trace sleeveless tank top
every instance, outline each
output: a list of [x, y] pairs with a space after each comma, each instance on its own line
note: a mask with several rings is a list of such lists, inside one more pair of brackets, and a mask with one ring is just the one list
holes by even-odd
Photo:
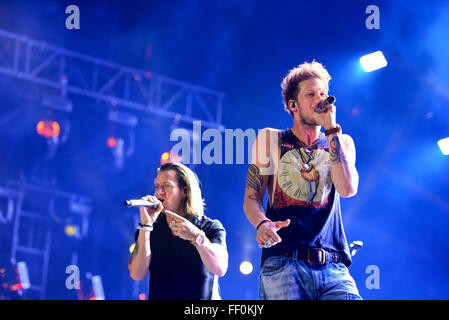
[[331, 252], [339, 252], [343, 257], [343, 262], [346, 266], [350, 266], [352, 262], [344, 230], [340, 209], [340, 197], [333, 184], [331, 177], [328, 138], [322, 133], [310, 148], [299, 140], [290, 129], [280, 132], [281, 146], [279, 164], [277, 172], [276, 183], [274, 187], [272, 201], [268, 203], [266, 215], [269, 220], [276, 221], [290, 219], [290, 225], [279, 230], [277, 234], [281, 237], [282, 242], [270, 248], [263, 249], [261, 263], [271, 256], [279, 255], [290, 250], [310, 248], [321, 248]]

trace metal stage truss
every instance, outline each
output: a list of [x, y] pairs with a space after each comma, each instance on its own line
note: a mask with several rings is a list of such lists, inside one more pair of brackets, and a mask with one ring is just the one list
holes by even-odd
[[[223, 130], [222, 117], [224, 93], [174, 79], [148, 71], [136, 69], [75, 52], [0, 29], [0, 73], [42, 87], [56, 90], [54, 99], [64, 101], [68, 93], [91, 98], [93, 105], [99, 102], [114, 110], [120, 109], [120, 114], [134, 114], [150, 125], [155, 118], [168, 119], [177, 125], [185, 124], [192, 125], [194, 121], [201, 121], [201, 126]], [[23, 299], [45, 299], [48, 279], [50, 256], [52, 249], [52, 231], [59, 230], [66, 224], [78, 225], [79, 229], [79, 241], [87, 235], [91, 209], [91, 200], [80, 195], [58, 189], [51, 177], [29, 179], [22, 177], [18, 180], [0, 181], [0, 231], [4, 230], [0, 244], [0, 249], [10, 252], [11, 263], [25, 262], [29, 269], [30, 287], [25, 291]], [[7, 122], [21, 110], [16, 108], [0, 120], [0, 126]], [[71, 264], [76, 263], [77, 251], [73, 248]], [[135, 285], [133, 294], [137, 295], [138, 289]], [[120, 117], [121, 121], [127, 120]]]
[[36, 84], [60, 90], [62, 97], [67, 93], [73, 93], [88, 97], [130, 110], [137, 111], [152, 117], [159, 116], [172, 119], [177, 122], [192, 123], [196, 121], [201, 121], [202, 126], [206, 127], [223, 129], [222, 122], [222, 114], [224, 93], [167, 77], [144, 70], [136, 69], [75, 52], [4, 30], [0, 29], [0, 72], [17, 78], [26, 80]]
[[[45, 299], [49, 264], [50, 260], [52, 236], [52, 230], [58, 229], [63, 230], [65, 224], [69, 223], [79, 229], [76, 236], [79, 241], [87, 236], [89, 227], [89, 217], [92, 211], [91, 200], [84, 196], [58, 189], [44, 181], [31, 181], [23, 179], [19, 180], [11, 180], [3, 181], [0, 185], [0, 230], [3, 230], [2, 235], [3, 239], [10, 248], [11, 263], [15, 265], [19, 262], [24, 261], [28, 267], [30, 287], [23, 294], [24, 299]], [[77, 255], [77, 252], [72, 252], [72, 255]], [[70, 265], [70, 260], [65, 262]], [[7, 248], [0, 248], [6, 251]]]

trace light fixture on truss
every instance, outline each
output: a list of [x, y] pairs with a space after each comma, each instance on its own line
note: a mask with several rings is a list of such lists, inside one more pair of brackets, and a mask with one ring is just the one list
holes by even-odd
[[135, 149], [135, 136], [134, 129], [138, 122], [137, 117], [130, 114], [114, 110], [108, 112], [108, 120], [111, 125], [106, 142], [107, 147], [111, 150], [114, 160], [116, 170], [119, 171], [123, 169], [125, 164], [125, 160], [133, 154]]

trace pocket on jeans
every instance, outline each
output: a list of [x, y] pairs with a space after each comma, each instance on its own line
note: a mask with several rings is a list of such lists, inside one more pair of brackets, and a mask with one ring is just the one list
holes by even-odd
[[261, 275], [264, 276], [271, 276], [276, 274], [282, 272], [285, 267], [288, 261], [289, 260], [283, 257], [278, 257], [274, 256], [269, 258], [264, 262], [264, 263], [261, 269]]

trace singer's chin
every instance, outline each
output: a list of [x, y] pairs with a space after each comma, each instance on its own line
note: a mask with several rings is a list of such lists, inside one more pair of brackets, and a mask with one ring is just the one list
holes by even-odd
[[305, 126], [311, 127], [315, 127], [319, 126], [318, 122], [313, 119], [304, 119], [303, 117], [302, 121]]

